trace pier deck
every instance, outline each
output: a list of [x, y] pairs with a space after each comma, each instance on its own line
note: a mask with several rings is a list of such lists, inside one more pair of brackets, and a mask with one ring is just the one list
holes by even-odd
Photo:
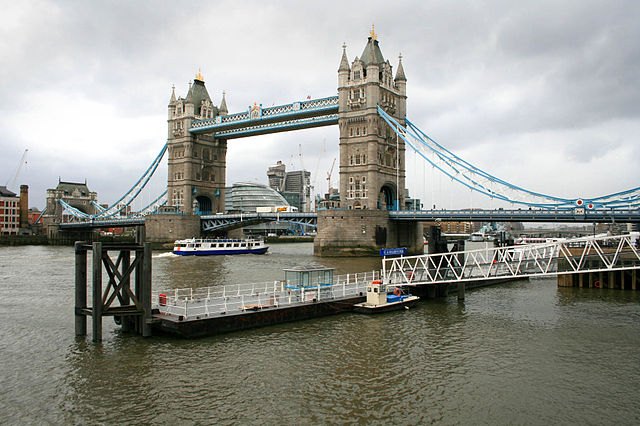
[[352, 306], [365, 300], [366, 284], [381, 277], [379, 271], [364, 273], [337, 276], [334, 283], [302, 287], [291, 286], [287, 281], [276, 281], [268, 283], [245, 284], [154, 292], [152, 296], [153, 318], [152, 326], [157, 332], [185, 337], [198, 337], [335, 314], [354, 310]]

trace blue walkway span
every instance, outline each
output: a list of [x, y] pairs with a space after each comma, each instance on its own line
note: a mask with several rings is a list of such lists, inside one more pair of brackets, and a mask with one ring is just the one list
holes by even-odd
[[250, 106], [247, 111], [193, 122], [189, 132], [195, 134], [214, 133], [217, 138], [224, 139], [230, 139], [286, 131], [338, 124], [338, 96], [293, 102], [289, 104], [263, 108], [258, 105]]

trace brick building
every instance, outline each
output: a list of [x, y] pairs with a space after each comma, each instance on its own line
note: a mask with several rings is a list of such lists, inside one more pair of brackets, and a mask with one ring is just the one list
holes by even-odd
[[6, 188], [6, 186], [0, 186], [0, 235], [16, 235], [19, 233], [20, 225], [20, 198], [14, 193]]

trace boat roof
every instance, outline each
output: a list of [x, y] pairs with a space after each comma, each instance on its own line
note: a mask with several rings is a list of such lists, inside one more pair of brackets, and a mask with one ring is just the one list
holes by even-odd
[[224, 238], [212, 239], [200, 239], [190, 238], [192, 239], [187, 239], [177, 240], [173, 243], [184, 243], [207, 242], [235, 242], [256, 241], [260, 241], [262, 240], [256, 238], [238, 239], [228, 239]]

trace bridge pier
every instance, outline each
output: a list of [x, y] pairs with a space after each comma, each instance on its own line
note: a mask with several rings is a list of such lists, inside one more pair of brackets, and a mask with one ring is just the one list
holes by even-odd
[[200, 216], [183, 214], [155, 214], [145, 216], [146, 241], [153, 243], [173, 243], [176, 239], [195, 238], [200, 238]]
[[324, 257], [357, 256], [379, 256], [379, 249], [386, 248], [405, 247], [410, 255], [423, 253], [423, 241], [422, 228], [420, 222], [408, 222], [390, 221], [388, 211], [374, 210], [336, 210], [318, 210], [318, 233], [314, 241], [314, 255]]

